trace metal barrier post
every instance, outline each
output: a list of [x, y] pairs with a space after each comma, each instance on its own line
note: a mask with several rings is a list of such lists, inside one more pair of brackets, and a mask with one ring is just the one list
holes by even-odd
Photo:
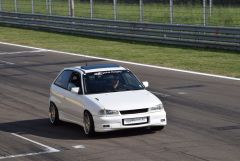
[[17, 4], [17, 0], [14, 0], [14, 9], [17, 14], [18, 11]]
[[35, 11], [34, 4], [34, 0], [31, 1], [32, 9], [32, 13], [33, 15]]
[[70, 1], [72, 2], [71, 5], [72, 13], [72, 17], [75, 17], [75, 4], [74, 0]]
[[93, 17], [93, 0], [90, 0], [90, 16], [92, 20]]
[[46, 0], [46, 10], [48, 13], [49, 10], [49, 6], [48, 8], [49, 2], [48, 1], [50, 0]]
[[68, 0], [68, 4], [69, 10], [68, 8], [69, 12], [69, 16], [71, 17], [74, 17], [74, 0]]
[[139, 17], [140, 15], [139, 19], [140, 17], [140, 22], [143, 22], [143, 18], [144, 14], [143, 16], [144, 12], [143, 14], [144, 10], [143, 5], [143, 0], [139, 0], [139, 15], [140, 13]]
[[0, 0], [0, 11], [3, 11], [2, 2], [2, 0]]
[[0, 11], [2, 11], [2, 0], [0, 0]]
[[206, 26], [206, 0], [203, 0], [203, 26]]
[[70, 5], [71, 2], [70, 1], [72, 0], [68, 0], [68, 16], [71, 16], [71, 5], [70, 7], [71, 3]]
[[173, 12], [174, 3], [173, 5], [173, 0], [171, 0], [169, 1], [170, 5], [169, 3], [170, 7], [170, 24], [173, 24], [173, 20], [174, 12], [173, 14], [174, 10]]
[[52, 0], [48, 0], [48, 10], [50, 17], [52, 14]]
[[211, 0], [209, 0], [209, 16], [213, 15], [212, 14], [212, 7], [213, 1]]
[[117, 20], [117, 0], [113, 0], [113, 8], [114, 20]]

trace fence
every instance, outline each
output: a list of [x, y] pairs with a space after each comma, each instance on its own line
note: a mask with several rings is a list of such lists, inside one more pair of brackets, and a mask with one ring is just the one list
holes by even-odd
[[50, 15], [66, 16], [86, 18], [97, 19], [95, 18], [101, 19], [120, 20], [140, 22], [168, 23], [171, 24], [185, 24], [209, 26], [240, 26], [240, 2], [236, 0], [162, 0], [0, 0], [0, 11], [22, 13], [26, 13]]
[[4, 12], [0, 12], [0, 25], [2, 24], [19, 27], [41, 30], [72, 34], [77, 35], [82, 35], [93, 36], [126, 40], [130, 40], [139, 41], [169, 44], [189, 46], [200, 47], [216, 48], [233, 50], [240, 51], [240, 28], [214, 27], [206, 27], [186, 25], [172, 25], [148, 23], [143, 23], [120, 21], [107, 20], [95, 19], [89, 19], [65, 17], [61, 16], [50, 16], [31, 14], [24, 14]]

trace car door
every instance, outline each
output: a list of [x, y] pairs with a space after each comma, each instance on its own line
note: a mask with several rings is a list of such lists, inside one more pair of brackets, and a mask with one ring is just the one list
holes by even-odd
[[57, 78], [51, 87], [51, 99], [56, 105], [58, 109], [59, 113], [61, 119], [65, 120], [69, 120], [69, 116], [68, 111], [65, 104], [66, 104], [66, 98], [68, 90], [68, 84], [71, 76], [73, 72], [72, 70], [64, 70]]
[[[74, 71], [72, 74], [68, 83], [68, 90], [66, 93], [65, 99], [65, 103], [64, 105], [67, 112], [70, 116], [71, 121], [76, 123], [82, 125], [83, 115], [84, 108], [83, 99], [84, 99], [82, 89], [81, 73]], [[73, 88], [79, 88], [78, 92], [75, 91], [71, 91], [72, 89]]]

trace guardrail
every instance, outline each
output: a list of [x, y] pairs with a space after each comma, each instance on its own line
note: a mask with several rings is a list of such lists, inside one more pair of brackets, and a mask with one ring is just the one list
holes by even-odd
[[180, 45], [196, 47], [215, 48], [233, 50], [240, 51], [240, 28], [214, 27], [209, 27], [186, 25], [171, 25], [152, 23], [143, 23], [120, 21], [116, 21], [97, 19], [92, 19], [76, 18], [55, 16], [51, 16], [31, 14], [14, 13], [4, 12], [0, 12], [0, 24], [8, 25], [33, 29], [42, 30], [80, 35], [94, 36], [99, 37], [118, 39], [125, 40], [130, 40], [148, 42], [167, 44]]

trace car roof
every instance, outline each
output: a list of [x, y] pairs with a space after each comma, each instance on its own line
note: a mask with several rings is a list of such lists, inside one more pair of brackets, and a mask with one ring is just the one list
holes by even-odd
[[120, 70], [127, 70], [127, 69], [117, 64], [94, 64], [94, 65], [78, 66], [70, 68], [66, 68], [68, 69], [72, 69], [82, 71], [85, 73], [89, 73], [96, 72], [105, 71]]

